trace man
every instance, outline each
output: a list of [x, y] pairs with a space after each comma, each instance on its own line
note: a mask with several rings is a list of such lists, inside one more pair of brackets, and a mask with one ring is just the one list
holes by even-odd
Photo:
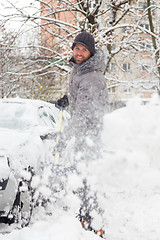
[[[106, 82], [103, 74], [105, 67], [103, 51], [95, 49], [95, 41], [92, 35], [87, 32], [81, 32], [76, 37], [72, 45], [73, 55], [69, 62], [72, 67], [72, 70], [69, 81], [69, 92], [55, 103], [58, 108], [64, 108], [70, 106], [71, 119], [67, 127], [65, 128], [60, 142], [61, 146], [68, 142], [73, 136], [76, 139], [74, 149], [75, 149], [74, 154], [80, 152], [80, 158], [75, 157], [73, 165], [76, 161], [85, 160], [84, 162], [99, 157], [99, 152], [98, 143], [100, 143], [100, 134], [102, 127], [104, 113], [107, 112], [108, 98]], [[90, 196], [87, 191], [88, 187], [86, 179], [82, 177], [84, 186], [82, 190], [78, 188], [77, 193], [82, 203], [79, 212], [78, 217], [81, 222], [83, 227], [87, 230], [94, 231], [102, 237], [104, 232], [101, 228], [100, 232], [96, 231], [92, 228], [91, 223], [92, 222], [91, 211], [101, 211], [97, 207], [97, 200], [95, 196]], [[90, 199], [94, 200], [94, 204], [90, 205], [89, 200]]]
[[69, 105], [70, 109], [71, 118], [68, 127], [64, 129], [64, 141], [66, 142], [74, 136], [76, 137], [76, 151], [84, 151], [88, 138], [94, 144], [98, 144], [104, 114], [107, 110], [108, 100], [107, 88], [105, 79], [103, 73], [105, 68], [104, 55], [101, 50], [96, 50], [95, 45], [95, 41], [93, 37], [90, 33], [84, 31], [78, 34], [75, 39], [72, 46], [73, 54], [72, 58], [70, 60], [70, 64], [72, 67], [72, 71], [70, 75], [69, 84], [69, 91], [64, 97], [60, 99], [56, 102], [56, 106], [60, 108], [64, 108]]

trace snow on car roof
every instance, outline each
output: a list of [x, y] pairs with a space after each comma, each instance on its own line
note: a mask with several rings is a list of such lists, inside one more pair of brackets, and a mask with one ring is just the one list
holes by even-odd
[[[58, 122], [59, 116], [59, 109], [56, 108], [54, 104], [42, 100], [34, 99], [25, 99], [17, 97], [18, 98], [10, 98], [0, 99], [0, 120], [4, 121], [4, 119], [10, 119], [12, 115], [13, 116], [14, 116], [18, 114], [21, 119], [26, 121], [33, 125], [37, 125], [37, 122], [39, 122], [38, 118], [37, 120], [38, 115], [34, 113], [36, 113], [36, 111], [42, 107], [46, 107], [52, 111], [52, 113], [57, 122]], [[69, 114], [65, 111], [63, 111], [63, 119], [68, 121], [69, 118]], [[6, 104], [8, 104], [7, 106], [6, 108]], [[64, 123], [65, 125], [65, 120]]]
[[42, 101], [44, 100], [32, 99], [27, 99], [21, 98], [17, 97], [19, 98], [6, 98], [0, 99], [0, 103], [15, 103], [19, 104], [17, 103], [22, 104], [34, 104], [35, 106], [39, 106], [40, 104], [45, 105], [51, 106], [52, 104], [48, 102]]
[[[18, 124], [20, 127], [20, 122], [21, 122], [23, 126], [21, 127], [30, 126], [37, 125], [39, 122], [38, 113], [38, 109], [42, 107], [46, 107], [51, 110], [53, 115], [58, 119], [58, 109], [55, 109], [54, 105], [50, 103], [40, 100], [25, 99], [19, 98], [9, 98], [11, 99], [6, 98], [8, 99], [0, 99], [0, 121], [1, 125], [0, 125], [2, 128], [5, 122], [5, 126], [6, 126], [8, 121], [8, 126], [12, 124], [12, 126]], [[18, 123], [19, 120], [19, 125]]]

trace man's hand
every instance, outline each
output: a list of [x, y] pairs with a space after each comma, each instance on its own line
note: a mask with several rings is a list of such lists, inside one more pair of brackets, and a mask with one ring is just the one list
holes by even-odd
[[64, 95], [64, 96], [56, 101], [55, 106], [59, 109], [65, 109], [69, 104], [68, 98], [67, 95]]

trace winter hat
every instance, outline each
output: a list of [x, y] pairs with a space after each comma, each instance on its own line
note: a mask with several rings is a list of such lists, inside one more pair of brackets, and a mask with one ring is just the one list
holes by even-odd
[[72, 51], [77, 43], [82, 45], [88, 49], [91, 53], [93, 56], [95, 53], [95, 41], [93, 36], [89, 33], [84, 31], [84, 32], [79, 33], [76, 37], [72, 45]]

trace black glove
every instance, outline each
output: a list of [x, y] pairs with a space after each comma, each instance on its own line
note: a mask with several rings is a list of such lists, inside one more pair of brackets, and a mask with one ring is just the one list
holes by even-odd
[[64, 95], [64, 96], [56, 101], [55, 106], [59, 109], [65, 109], [69, 104], [68, 98], [67, 95]]

